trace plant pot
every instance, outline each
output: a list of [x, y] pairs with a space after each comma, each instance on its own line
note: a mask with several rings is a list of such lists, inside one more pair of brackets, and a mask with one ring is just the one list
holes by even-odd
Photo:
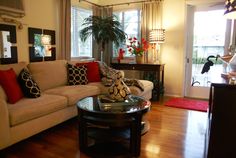
[[137, 64], [141, 64], [144, 63], [144, 56], [143, 55], [141, 56], [136, 56], [136, 62]]

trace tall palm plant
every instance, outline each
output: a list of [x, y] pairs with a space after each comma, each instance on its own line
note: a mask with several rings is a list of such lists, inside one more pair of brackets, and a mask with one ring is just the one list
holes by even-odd
[[82, 42], [86, 41], [86, 39], [92, 35], [92, 37], [101, 48], [101, 54], [105, 49], [105, 45], [110, 42], [114, 42], [115, 46], [117, 46], [117, 47], [126, 40], [126, 33], [122, 30], [121, 29], [121, 25], [119, 21], [118, 20], [117, 21], [115, 16], [104, 17], [96, 16], [90, 16], [87, 18], [85, 18], [84, 23], [81, 25], [85, 27], [80, 31], [80, 37]]

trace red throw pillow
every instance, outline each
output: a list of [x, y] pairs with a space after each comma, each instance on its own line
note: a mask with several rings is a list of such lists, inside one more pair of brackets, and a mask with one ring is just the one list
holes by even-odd
[[87, 67], [87, 76], [88, 82], [99, 82], [101, 81], [100, 77], [99, 66], [97, 62], [90, 62], [86, 63], [77, 63], [76, 66], [86, 65]]
[[16, 102], [22, 98], [23, 98], [23, 94], [17, 81], [17, 78], [15, 73], [13, 69], [12, 68], [8, 70], [0, 70], [0, 83], [4, 90], [8, 98], [8, 102], [12, 104], [16, 103]]

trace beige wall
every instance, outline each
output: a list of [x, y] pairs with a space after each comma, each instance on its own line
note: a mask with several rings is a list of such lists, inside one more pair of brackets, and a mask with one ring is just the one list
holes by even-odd
[[183, 0], [166, 0], [164, 1], [163, 12], [163, 26], [166, 30], [166, 40], [164, 44], [162, 44], [161, 48], [161, 52], [162, 62], [166, 64], [165, 67], [165, 84], [166, 94], [182, 96], [183, 94], [184, 81], [185, 67], [184, 69], [185, 63], [184, 59], [185, 53], [185, 14], [186, 16], [185, 1]]
[[[29, 62], [29, 54], [28, 33], [28, 27], [40, 28], [45, 29], [56, 30], [57, 28], [56, 21], [57, 23], [57, 11], [56, 11], [58, 0], [23, 0], [24, 4], [25, 12], [26, 16], [21, 19], [15, 19], [21, 21], [23, 24], [23, 29], [21, 30], [17, 29], [17, 43], [18, 57], [18, 61], [24, 61]], [[58, 42], [57, 40], [56, 43]]]

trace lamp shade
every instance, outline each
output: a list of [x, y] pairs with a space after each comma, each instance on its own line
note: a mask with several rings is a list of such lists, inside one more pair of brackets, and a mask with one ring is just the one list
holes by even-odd
[[226, 0], [225, 3], [225, 9], [226, 9], [224, 13], [224, 16], [228, 19], [236, 19], [236, 0]]
[[149, 42], [152, 43], [164, 43], [165, 39], [165, 29], [153, 29], [155, 30], [151, 30], [149, 34]]

